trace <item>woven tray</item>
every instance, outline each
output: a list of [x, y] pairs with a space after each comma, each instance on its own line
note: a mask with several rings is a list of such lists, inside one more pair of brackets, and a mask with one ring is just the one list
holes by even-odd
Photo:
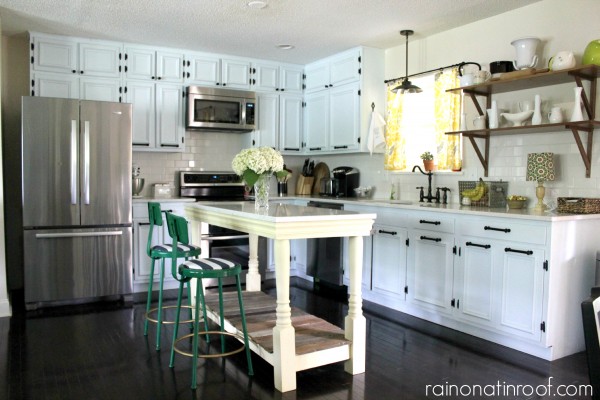
[[558, 204], [557, 211], [560, 213], [589, 214], [596, 213], [600, 213], [600, 199], [596, 198], [587, 198], [565, 197], [558, 197]]

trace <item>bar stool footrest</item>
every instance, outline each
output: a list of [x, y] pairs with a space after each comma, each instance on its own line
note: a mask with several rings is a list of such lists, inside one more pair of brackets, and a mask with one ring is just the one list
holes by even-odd
[[[229, 352], [220, 353], [212, 354], [198, 354], [197, 358], [214, 358], [225, 357], [233, 355], [242, 352], [246, 347], [244, 343], [241, 343], [241, 347]], [[193, 357], [193, 353], [187, 352], [176, 347], [178, 343], [183, 340], [194, 336], [194, 332], [183, 336], [175, 340], [174, 345], [174, 351], [184, 356]], [[196, 333], [199, 337], [202, 335], [215, 335], [230, 336], [235, 338], [239, 338], [236, 334], [227, 332], [215, 331], [200, 331]]]
[[[154, 323], [158, 323], [158, 320], [152, 317], [151, 314], [158, 312], [158, 308], [152, 308], [154, 309], [150, 309], [146, 314], [145, 312], [145, 318], [149, 321]], [[162, 308], [163, 310], [168, 309], [175, 309], [178, 307], [175, 305], [171, 306], [163, 306]], [[162, 320], [161, 324], [174, 324], [177, 322], [173, 321]], [[192, 323], [195, 321], [192, 319], [188, 320], [184, 320], [178, 322], [180, 323]], [[193, 306], [183, 305], [180, 307], [184, 308], [188, 308], [193, 310]]]

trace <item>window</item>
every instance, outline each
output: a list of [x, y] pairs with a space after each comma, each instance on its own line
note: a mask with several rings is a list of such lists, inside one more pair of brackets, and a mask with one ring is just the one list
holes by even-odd
[[391, 89], [396, 86], [398, 82], [388, 87], [386, 129], [386, 152], [384, 158], [385, 169], [393, 171], [404, 171], [411, 170], [414, 165], [423, 165], [419, 155], [426, 151], [432, 152], [438, 171], [460, 170], [462, 164], [461, 153], [461, 135], [444, 135], [448, 131], [458, 131], [461, 111], [461, 101], [460, 96], [452, 93], [447, 93], [446, 90], [458, 86], [457, 69], [452, 69], [442, 73], [432, 74], [421, 78], [411, 79], [412, 83], [424, 90], [420, 93], [410, 94], [393, 93]]

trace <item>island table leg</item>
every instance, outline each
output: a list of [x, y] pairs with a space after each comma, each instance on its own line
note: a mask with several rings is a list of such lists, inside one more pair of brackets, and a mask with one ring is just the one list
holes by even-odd
[[[249, 258], [248, 265], [249, 269], [246, 278], [246, 291], [261, 291], [261, 277], [259, 271], [258, 247], [258, 235], [254, 234], [249, 234]], [[261, 261], [266, 263], [266, 260]]]
[[349, 279], [349, 307], [348, 314], [345, 319], [345, 337], [352, 342], [349, 360], [344, 363], [345, 371], [351, 374], [359, 374], [365, 372], [366, 348], [366, 320], [362, 312], [362, 296], [361, 292], [362, 278], [363, 244], [363, 237], [359, 236], [349, 237], [348, 253], [350, 270]]
[[277, 294], [276, 307], [276, 325], [273, 329], [274, 373], [274, 384], [277, 390], [281, 392], [291, 391], [296, 389], [296, 366], [295, 331], [291, 321], [290, 292], [290, 244], [289, 240], [276, 239], [274, 245], [276, 268], [276, 290]]

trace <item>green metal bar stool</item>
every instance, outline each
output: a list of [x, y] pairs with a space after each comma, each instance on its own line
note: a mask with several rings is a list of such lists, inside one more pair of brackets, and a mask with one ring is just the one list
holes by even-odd
[[[179, 244], [175, 246], [165, 243], [152, 246], [154, 227], [163, 225], [163, 221], [160, 203], [152, 202], [148, 202], [149, 221], [150, 225], [147, 246], [147, 253], [151, 260], [150, 278], [148, 288], [146, 311], [145, 318], [144, 335], [147, 336], [149, 321], [157, 323], [156, 350], [160, 350], [161, 330], [163, 324], [173, 324], [175, 321], [163, 321], [163, 310], [169, 308], [175, 308], [175, 306], [167, 306], [163, 307], [163, 292], [164, 270], [165, 259], [171, 258], [174, 252], [176, 256], [173, 262], [175, 263], [177, 258], [182, 258], [186, 259], [199, 256], [201, 251], [199, 247], [187, 244]], [[157, 260], [161, 261], [159, 277], [159, 286], [158, 307], [150, 309], [151, 304], [155, 264]], [[156, 319], [152, 316], [157, 313]], [[191, 317], [190, 320], [184, 322], [192, 322]]]
[[[192, 357], [192, 381], [191, 388], [196, 390], [197, 382], [197, 357], [208, 358], [227, 356], [238, 353], [245, 349], [248, 367], [248, 375], [253, 376], [253, 370], [245, 317], [240, 280], [241, 266], [228, 260], [220, 258], [207, 258], [187, 260], [176, 268], [176, 251], [172, 252], [172, 275], [181, 277], [177, 305], [176, 321], [179, 321], [184, 282], [193, 279], [197, 279], [193, 329], [193, 333], [177, 338], [179, 324], [175, 324], [173, 336], [173, 341], [169, 366], [173, 368], [175, 352]], [[222, 278], [235, 276], [238, 299], [242, 324], [243, 346], [230, 352], [225, 352], [225, 336], [237, 336], [224, 330], [223, 296], [222, 283]], [[206, 306], [202, 282], [202, 278], [217, 278], [218, 282], [220, 331], [209, 331], [206, 322]], [[169, 227], [169, 233], [173, 235], [173, 243], [187, 245], [189, 241], [187, 222], [186, 218], [167, 213], [167, 223]], [[218, 334], [221, 338], [221, 353], [198, 355], [198, 335], [206, 335], [208, 343], [210, 334]], [[176, 346], [179, 342], [192, 336], [192, 353], [185, 352]], [[201, 302], [205, 323], [205, 331], [199, 331], [199, 310]]]

